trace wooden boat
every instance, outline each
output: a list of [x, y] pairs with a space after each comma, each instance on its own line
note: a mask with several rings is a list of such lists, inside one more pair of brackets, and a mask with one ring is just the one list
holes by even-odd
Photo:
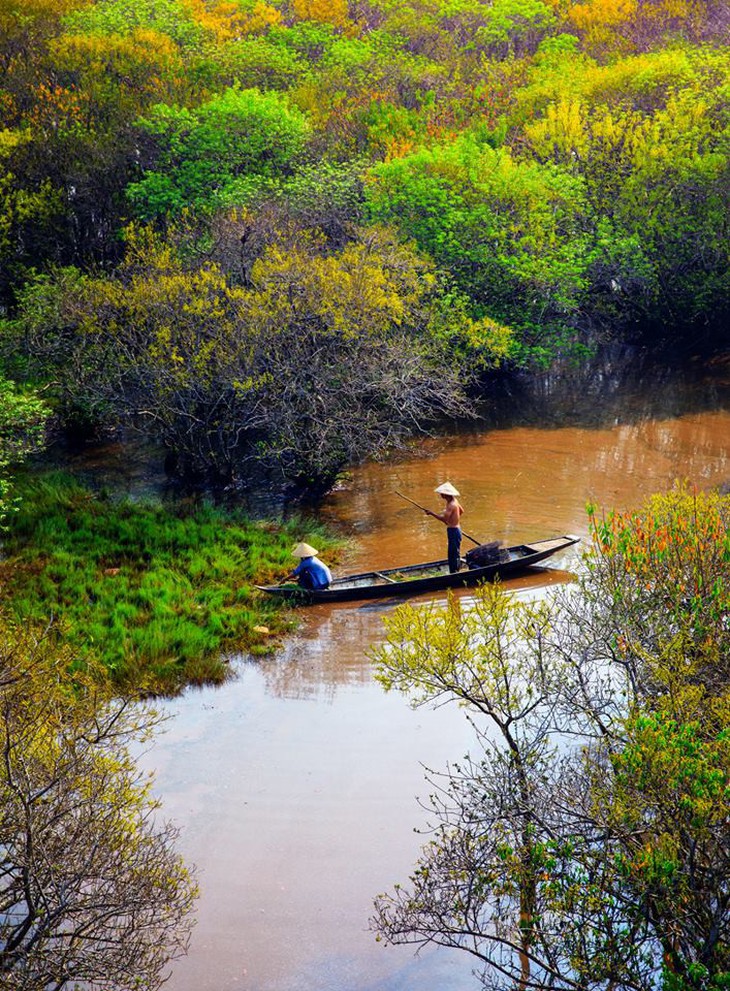
[[483, 566], [465, 569], [453, 574], [448, 573], [448, 560], [431, 562], [335, 578], [326, 590], [306, 590], [294, 584], [255, 587], [267, 593], [300, 603], [337, 602], [397, 596], [405, 596], [469, 586], [496, 579], [506, 579], [523, 572], [578, 542], [580, 538], [573, 535], [565, 535], [502, 549], [503, 560]]

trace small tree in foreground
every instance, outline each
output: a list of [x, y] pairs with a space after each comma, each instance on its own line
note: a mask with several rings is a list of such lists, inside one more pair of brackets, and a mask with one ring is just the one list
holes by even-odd
[[464, 706], [476, 732], [477, 750], [441, 774], [430, 773], [432, 834], [409, 884], [377, 900], [374, 928], [387, 942], [435, 943], [468, 951], [478, 963], [485, 988], [648, 991], [658, 989], [710, 991], [730, 983], [730, 695], [726, 673], [730, 650], [730, 500], [716, 495], [697, 496], [680, 487], [667, 496], [655, 497], [637, 512], [593, 521], [595, 543], [580, 581], [539, 603], [527, 603], [493, 586], [483, 586], [468, 604], [452, 601], [446, 610], [401, 607], [387, 623], [387, 642], [375, 652], [382, 684], [408, 693], [415, 704], [455, 700]]
[[88, 991], [150, 991], [161, 986], [168, 961], [186, 951], [196, 886], [173, 848], [176, 830], [156, 817], [156, 806], [128, 751], [129, 742], [149, 735], [156, 717], [140, 705], [109, 698], [94, 679], [79, 673], [69, 679], [70, 658], [29, 637], [5, 633], [0, 644], [0, 733], [3, 739], [0, 766], [0, 984], [7, 991], [57, 991], [81, 986]]

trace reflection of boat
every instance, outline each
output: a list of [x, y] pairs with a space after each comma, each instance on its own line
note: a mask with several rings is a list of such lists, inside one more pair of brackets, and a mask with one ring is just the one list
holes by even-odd
[[578, 542], [580, 538], [571, 534], [525, 544], [502, 548], [499, 561], [450, 574], [446, 560], [363, 573], [334, 579], [327, 589], [310, 591], [293, 584], [257, 587], [264, 592], [301, 603], [332, 602], [415, 594], [458, 588], [496, 579], [506, 579], [530, 569], [534, 565]]

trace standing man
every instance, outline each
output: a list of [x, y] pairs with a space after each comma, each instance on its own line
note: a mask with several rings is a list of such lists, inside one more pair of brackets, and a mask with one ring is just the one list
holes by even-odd
[[447, 528], [448, 550], [448, 560], [450, 573], [458, 572], [461, 563], [460, 552], [462, 532], [460, 526], [460, 519], [463, 513], [463, 508], [458, 501], [459, 491], [448, 481], [438, 486], [435, 490], [446, 503], [444, 510], [438, 514], [426, 509], [426, 513], [443, 522]]
[[326, 589], [332, 581], [332, 576], [328, 567], [317, 558], [318, 551], [309, 544], [302, 542], [293, 548], [292, 555], [301, 559], [299, 564], [284, 580], [297, 578], [299, 585], [303, 588], [310, 590]]

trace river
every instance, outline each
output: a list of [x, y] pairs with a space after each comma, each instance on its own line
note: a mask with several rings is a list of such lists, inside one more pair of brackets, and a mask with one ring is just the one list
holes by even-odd
[[[195, 689], [162, 705], [170, 717], [165, 731], [143, 755], [142, 765], [156, 774], [156, 790], [165, 812], [181, 829], [179, 850], [198, 870], [201, 894], [189, 956], [174, 964], [169, 991], [464, 991], [478, 987], [465, 954], [432, 948], [415, 957], [412, 947], [384, 947], [367, 927], [374, 896], [406, 878], [425, 836], [413, 831], [428, 821], [416, 797], [429, 795], [422, 764], [438, 769], [465, 753], [472, 741], [464, 718], [455, 707], [412, 710], [400, 696], [385, 694], [374, 681], [367, 651], [382, 638], [382, 623], [395, 601], [313, 608], [302, 612], [302, 630], [271, 660], [237, 662], [237, 677], [220, 688]], [[608, 363], [584, 378], [539, 381], [529, 395], [513, 394], [494, 414], [489, 428], [426, 440], [413, 455], [394, 464], [367, 465], [352, 472], [345, 486], [328, 497], [320, 512], [353, 536], [353, 548], [339, 568], [390, 567], [444, 555], [444, 528], [397, 497], [396, 489], [438, 510], [434, 487], [447, 478], [459, 487], [465, 508], [464, 529], [481, 540], [502, 537], [511, 543], [569, 532], [587, 536], [586, 502], [624, 509], [684, 478], [702, 489], [730, 482], [730, 364], [622, 371]], [[548, 571], [509, 584], [518, 595], [538, 595], [579, 565], [578, 551], [569, 551]]]

